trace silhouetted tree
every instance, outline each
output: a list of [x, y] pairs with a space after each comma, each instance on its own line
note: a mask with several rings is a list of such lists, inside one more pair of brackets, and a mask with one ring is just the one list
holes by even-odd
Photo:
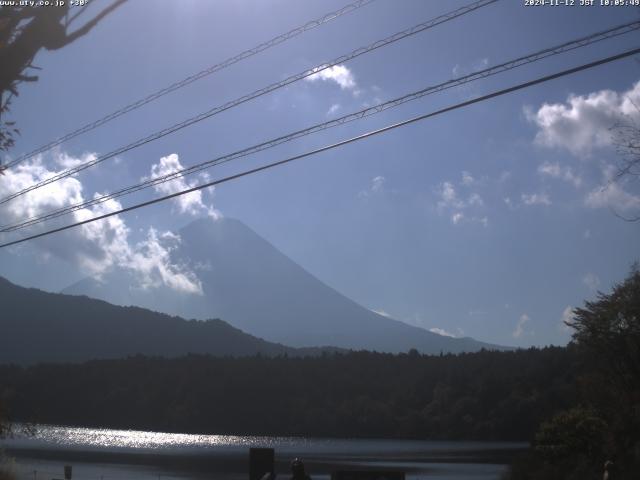
[[640, 269], [638, 263], [632, 266], [630, 274], [623, 282], [615, 286], [610, 294], [598, 293], [598, 301], [586, 301], [584, 308], [575, 308], [573, 320], [566, 323], [575, 330], [573, 338], [577, 345], [583, 348], [606, 370], [606, 374], [615, 382], [617, 388], [629, 395], [637, 393], [640, 386]]
[[640, 350], [640, 267], [634, 264], [628, 277], [608, 294], [599, 292], [596, 301], [586, 301], [584, 307], [574, 309], [574, 319], [566, 324], [574, 329], [572, 348], [579, 354], [580, 373], [574, 385], [579, 392], [577, 406], [565, 411], [542, 423], [535, 438], [534, 447], [531, 453], [513, 465], [509, 478], [514, 480], [601, 479], [604, 460], [613, 460], [616, 470], [616, 479], [636, 479], [640, 466]]
[[22, 82], [33, 82], [38, 80], [37, 76], [27, 72], [37, 68], [31, 64], [35, 56], [41, 49], [54, 50], [61, 49], [91, 31], [103, 18], [128, 0], [115, 0], [77, 30], [70, 31], [70, 27], [86, 9], [86, 7], [78, 8], [76, 14], [69, 18], [69, 2], [57, 7], [5, 6], [0, 7], [0, 150], [7, 150], [13, 146], [15, 134], [19, 133], [14, 124], [3, 119], [10, 107], [12, 98], [18, 95], [18, 85]]
[[10, 427], [7, 418], [4, 404], [2, 400], [0, 398], [0, 439], [5, 437], [8, 432]]

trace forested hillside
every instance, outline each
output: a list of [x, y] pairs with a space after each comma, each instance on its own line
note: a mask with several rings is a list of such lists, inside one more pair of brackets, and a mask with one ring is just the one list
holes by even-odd
[[246, 333], [221, 320], [190, 321], [140, 308], [115, 306], [102, 301], [84, 297], [49, 293], [39, 290], [20, 287], [0, 277], [0, 303], [2, 310], [0, 317], [0, 328], [2, 343], [0, 350], [0, 363], [32, 364], [39, 362], [79, 362], [93, 359], [120, 358], [138, 354], [174, 357], [192, 353], [235, 356], [260, 354], [267, 355], [307, 355], [320, 353], [320, 348], [297, 349], [266, 341]]
[[483, 439], [528, 440], [541, 420], [570, 405], [576, 398], [575, 380], [581, 366], [572, 348], [546, 348], [507, 352], [481, 352], [461, 355], [423, 356], [414, 351], [398, 355], [360, 352], [301, 358], [279, 357], [218, 358], [192, 355], [175, 359], [136, 357], [123, 360], [94, 361], [82, 364], [0, 367], [0, 384], [5, 388], [11, 416], [14, 420], [59, 424], [183, 432], [360, 437], [392, 437], [438, 439]]

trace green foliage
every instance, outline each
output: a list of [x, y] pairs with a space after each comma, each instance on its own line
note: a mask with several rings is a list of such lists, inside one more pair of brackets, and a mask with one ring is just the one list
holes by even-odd
[[595, 465], [593, 461], [584, 455], [580, 455], [573, 457], [568, 457], [552, 463], [541, 459], [540, 457], [530, 452], [516, 459], [509, 471], [502, 478], [506, 480], [601, 480], [603, 471], [602, 465]]
[[585, 392], [585, 398], [609, 424], [608, 439], [612, 453], [618, 459], [617, 463], [623, 471], [640, 468], [640, 379], [640, 269], [636, 263], [627, 278], [621, 283], [616, 285], [610, 294], [599, 293], [597, 302], [585, 302], [585, 307], [576, 310], [574, 321], [570, 324], [575, 328], [574, 341], [586, 353], [585, 358], [589, 359], [588, 372], [583, 381], [590, 386]]
[[615, 387], [628, 395], [637, 394], [640, 383], [640, 270], [637, 263], [632, 268], [630, 275], [620, 284], [616, 285], [610, 294], [599, 293], [597, 302], [585, 302], [585, 307], [574, 310], [574, 320], [568, 324], [575, 329], [573, 338], [576, 343], [587, 351], [597, 363], [595, 369], [602, 370], [603, 365], [607, 374], [615, 383]]
[[603, 460], [605, 435], [607, 428], [606, 422], [600, 418], [594, 410], [581, 407], [576, 407], [555, 416], [550, 420], [543, 422], [535, 437], [534, 450], [544, 459], [552, 462], [575, 456], [584, 455], [592, 459]]
[[20, 134], [19, 130], [15, 126], [15, 122], [3, 120], [4, 118], [9, 111], [11, 103], [11, 97], [8, 97], [5, 101], [0, 94], [0, 151], [7, 151], [13, 147], [15, 143], [15, 136]]
[[640, 466], [640, 357], [640, 270], [637, 263], [623, 282], [615, 286], [610, 294], [599, 293], [596, 301], [585, 302], [585, 307], [574, 310], [574, 320], [568, 323], [574, 329], [573, 342], [581, 362], [580, 373], [576, 380], [578, 403], [587, 407], [574, 407], [542, 423], [536, 435], [532, 451], [513, 465], [509, 478], [513, 480], [530, 479], [577, 479], [602, 478], [604, 461], [613, 459], [616, 470], [615, 479], [636, 479]]

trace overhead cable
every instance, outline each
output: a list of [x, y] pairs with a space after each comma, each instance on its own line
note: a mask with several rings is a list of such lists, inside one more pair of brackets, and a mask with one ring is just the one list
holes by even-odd
[[31, 226], [46, 221], [126, 195], [189, 175], [199, 172], [203, 170], [263, 151], [293, 140], [379, 113], [425, 96], [463, 85], [467, 83], [498, 74], [550, 57], [590, 45], [594, 43], [640, 29], [640, 21], [636, 21], [599, 32], [551, 47], [463, 76], [422, 89], [367, 108], [278, 137], [243, 149], [154, 178], [102, 195], [29, 218], [16, 223], [0, 226], [0, 232], [10, 232]]
[[640, 53], [640, 48], [635, 48], [618, 54], [549, 75], [541, 77], [479, 97], [432, 112], [418, 116], [332, 144], [301, 154], [212, 181], [177, 192], [107, 213], [95, 217], [12, 241], [0, 244], [0, 248], [4, 248], [74, 228], [83, 225], [142, 208], [187, 194], [198, 191], [279, 166], [349, 144], [430, 118], [494, 98], [562, 77], [635, 55]]
[[201, 79], [266, 50], [296, 37], [301, 34], [367, 5], [376, 0], [358, 0], [336, 11], [328, 13], [319, 18], [310, 21], [283, 34], [277, 36], [254, 47], [244, 51], [219, 63], [200, 71], [121, 108], [99, 119], [85, 125], [9, 162], [6, 168], [10, 168], [22, 162], [59, 145], [71, 139], [95, 129], [117, 118]]
[[424, 31], [498, 1], [499, 0], [480, 0], [470, 4], [382, 39], [375, 42], [365, 47], [361, 47], [330, 62], [322, 64], [260, 89], [166, 128], [105, 154], [75, 166], [0, 199], [0, 204], [6, 203], [24, 194], [80, 172], [104, 161], [159, 139], [202, 121], [213, 116], [293, 83], [345, 62], [403, 39]]

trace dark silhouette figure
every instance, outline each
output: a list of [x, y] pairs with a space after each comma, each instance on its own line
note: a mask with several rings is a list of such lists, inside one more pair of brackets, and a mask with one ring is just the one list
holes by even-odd
[[291, 480], [311, 480], [311, 477], [305, 473], [305, 468], [303, 462], [299, 458], [295, 458], [291, 463], [291, 467], [292, 475]]
[[615, 464], [611, 461], [606, 461], [604, 465], [604, 469], [603, 480], [612, 480], [617, 479], [617, 475], [615, 475]]

